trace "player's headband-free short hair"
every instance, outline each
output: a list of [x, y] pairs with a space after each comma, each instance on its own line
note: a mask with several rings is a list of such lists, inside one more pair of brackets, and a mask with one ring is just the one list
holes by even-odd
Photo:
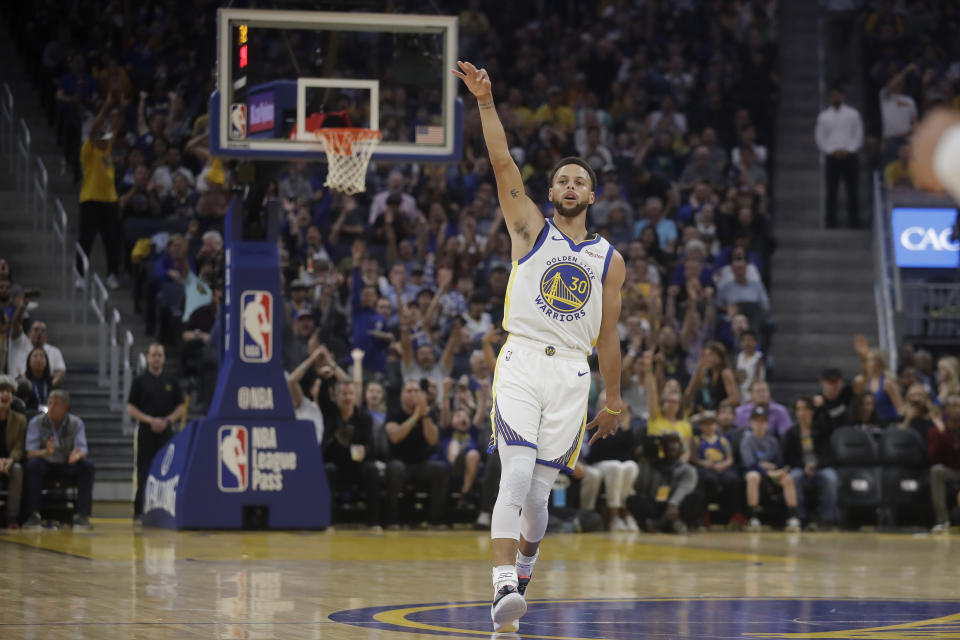
[[552, 186], [558, 172], [564, 166], [572, 164], [580, 166], [586, 170], [591, 180], [591, 191], [596, 191], [597, 179], [596, 174], [594, 170], [587, 161], [582, 158], [574, 156], [570, 156], [562, 159], [554, 166], [551, 172], [551, 181], [549, 186]]

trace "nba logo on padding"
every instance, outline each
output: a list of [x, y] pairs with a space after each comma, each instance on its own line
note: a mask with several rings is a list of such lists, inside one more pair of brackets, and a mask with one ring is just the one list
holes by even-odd
[[249, 458], [248, 454], [249, 442], [247, 429], [243, 426], [221, 426], [218, 431], [218, 485], [220, 490], [224, 492], [242, 492], [247, 489], [249, 482]]
[[253, 363], [264, 363], [269, 361], [272, 356], [273, 320], [272, 308], [273, 304], [273, 298], [271, 292], [250, 290], [242, 292], [241, 299], [241, 342], [240, 357], [244, 362]]
[[243, 103], [231, 103], [230, 126], [230, 138], [235, 139], [245, 139], [247, 132], [247, 106]]

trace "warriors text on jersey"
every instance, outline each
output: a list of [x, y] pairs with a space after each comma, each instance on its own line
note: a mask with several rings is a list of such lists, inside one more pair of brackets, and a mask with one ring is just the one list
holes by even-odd
[[599, 335], [602, 316], [602, 294], [603, 284], [614, 250], [607, 241], [598, 235], [577, 244], [559, 230], [552, 220], [548, 219], [534, 246], [526, 256], [514, 261], [506, 294], [503, 328], [511, 334], [546, 343], [577, 350], [589, 356]]

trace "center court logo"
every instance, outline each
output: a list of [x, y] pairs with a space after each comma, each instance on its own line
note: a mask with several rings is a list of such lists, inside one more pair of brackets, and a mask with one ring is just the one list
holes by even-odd
[[244, 362], [253, 363], [266, 363], [272, 358], [273, 316], [273, 298], [271, 293], [266, 291], [249, 290], [243, 292], [241, 296], [241, 331], [242, 329], [240, 356]]
[[218, 431], [218, 485], [220, 490], [224, 492], [245, 492], [249, 483], [249, 441], [247, 429], [243, 426], [221, 426]]
[[585, 270], [579, 265], [569, 262], [559, 262], [548, 267], [541, 278], [540, 287], [540, 298], [551, 309], [559, 313], [567, 314], [574, 313], [583, 308], [589, 298], [592, 287], [591, 279]]

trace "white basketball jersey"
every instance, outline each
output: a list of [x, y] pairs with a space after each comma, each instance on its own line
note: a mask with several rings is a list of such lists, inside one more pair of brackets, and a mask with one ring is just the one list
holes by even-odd
[[548, 344], [578, 350], [589, 356], [599, 335], [602, 316], [603, 283], [614, 250], [607, 241], [598, 235], [578, 244], [561, 232], [551, 220], [547, 218], [545, 226], [531, 251], [513, 264], [506, 295], [503, 327], [507, 332]]

